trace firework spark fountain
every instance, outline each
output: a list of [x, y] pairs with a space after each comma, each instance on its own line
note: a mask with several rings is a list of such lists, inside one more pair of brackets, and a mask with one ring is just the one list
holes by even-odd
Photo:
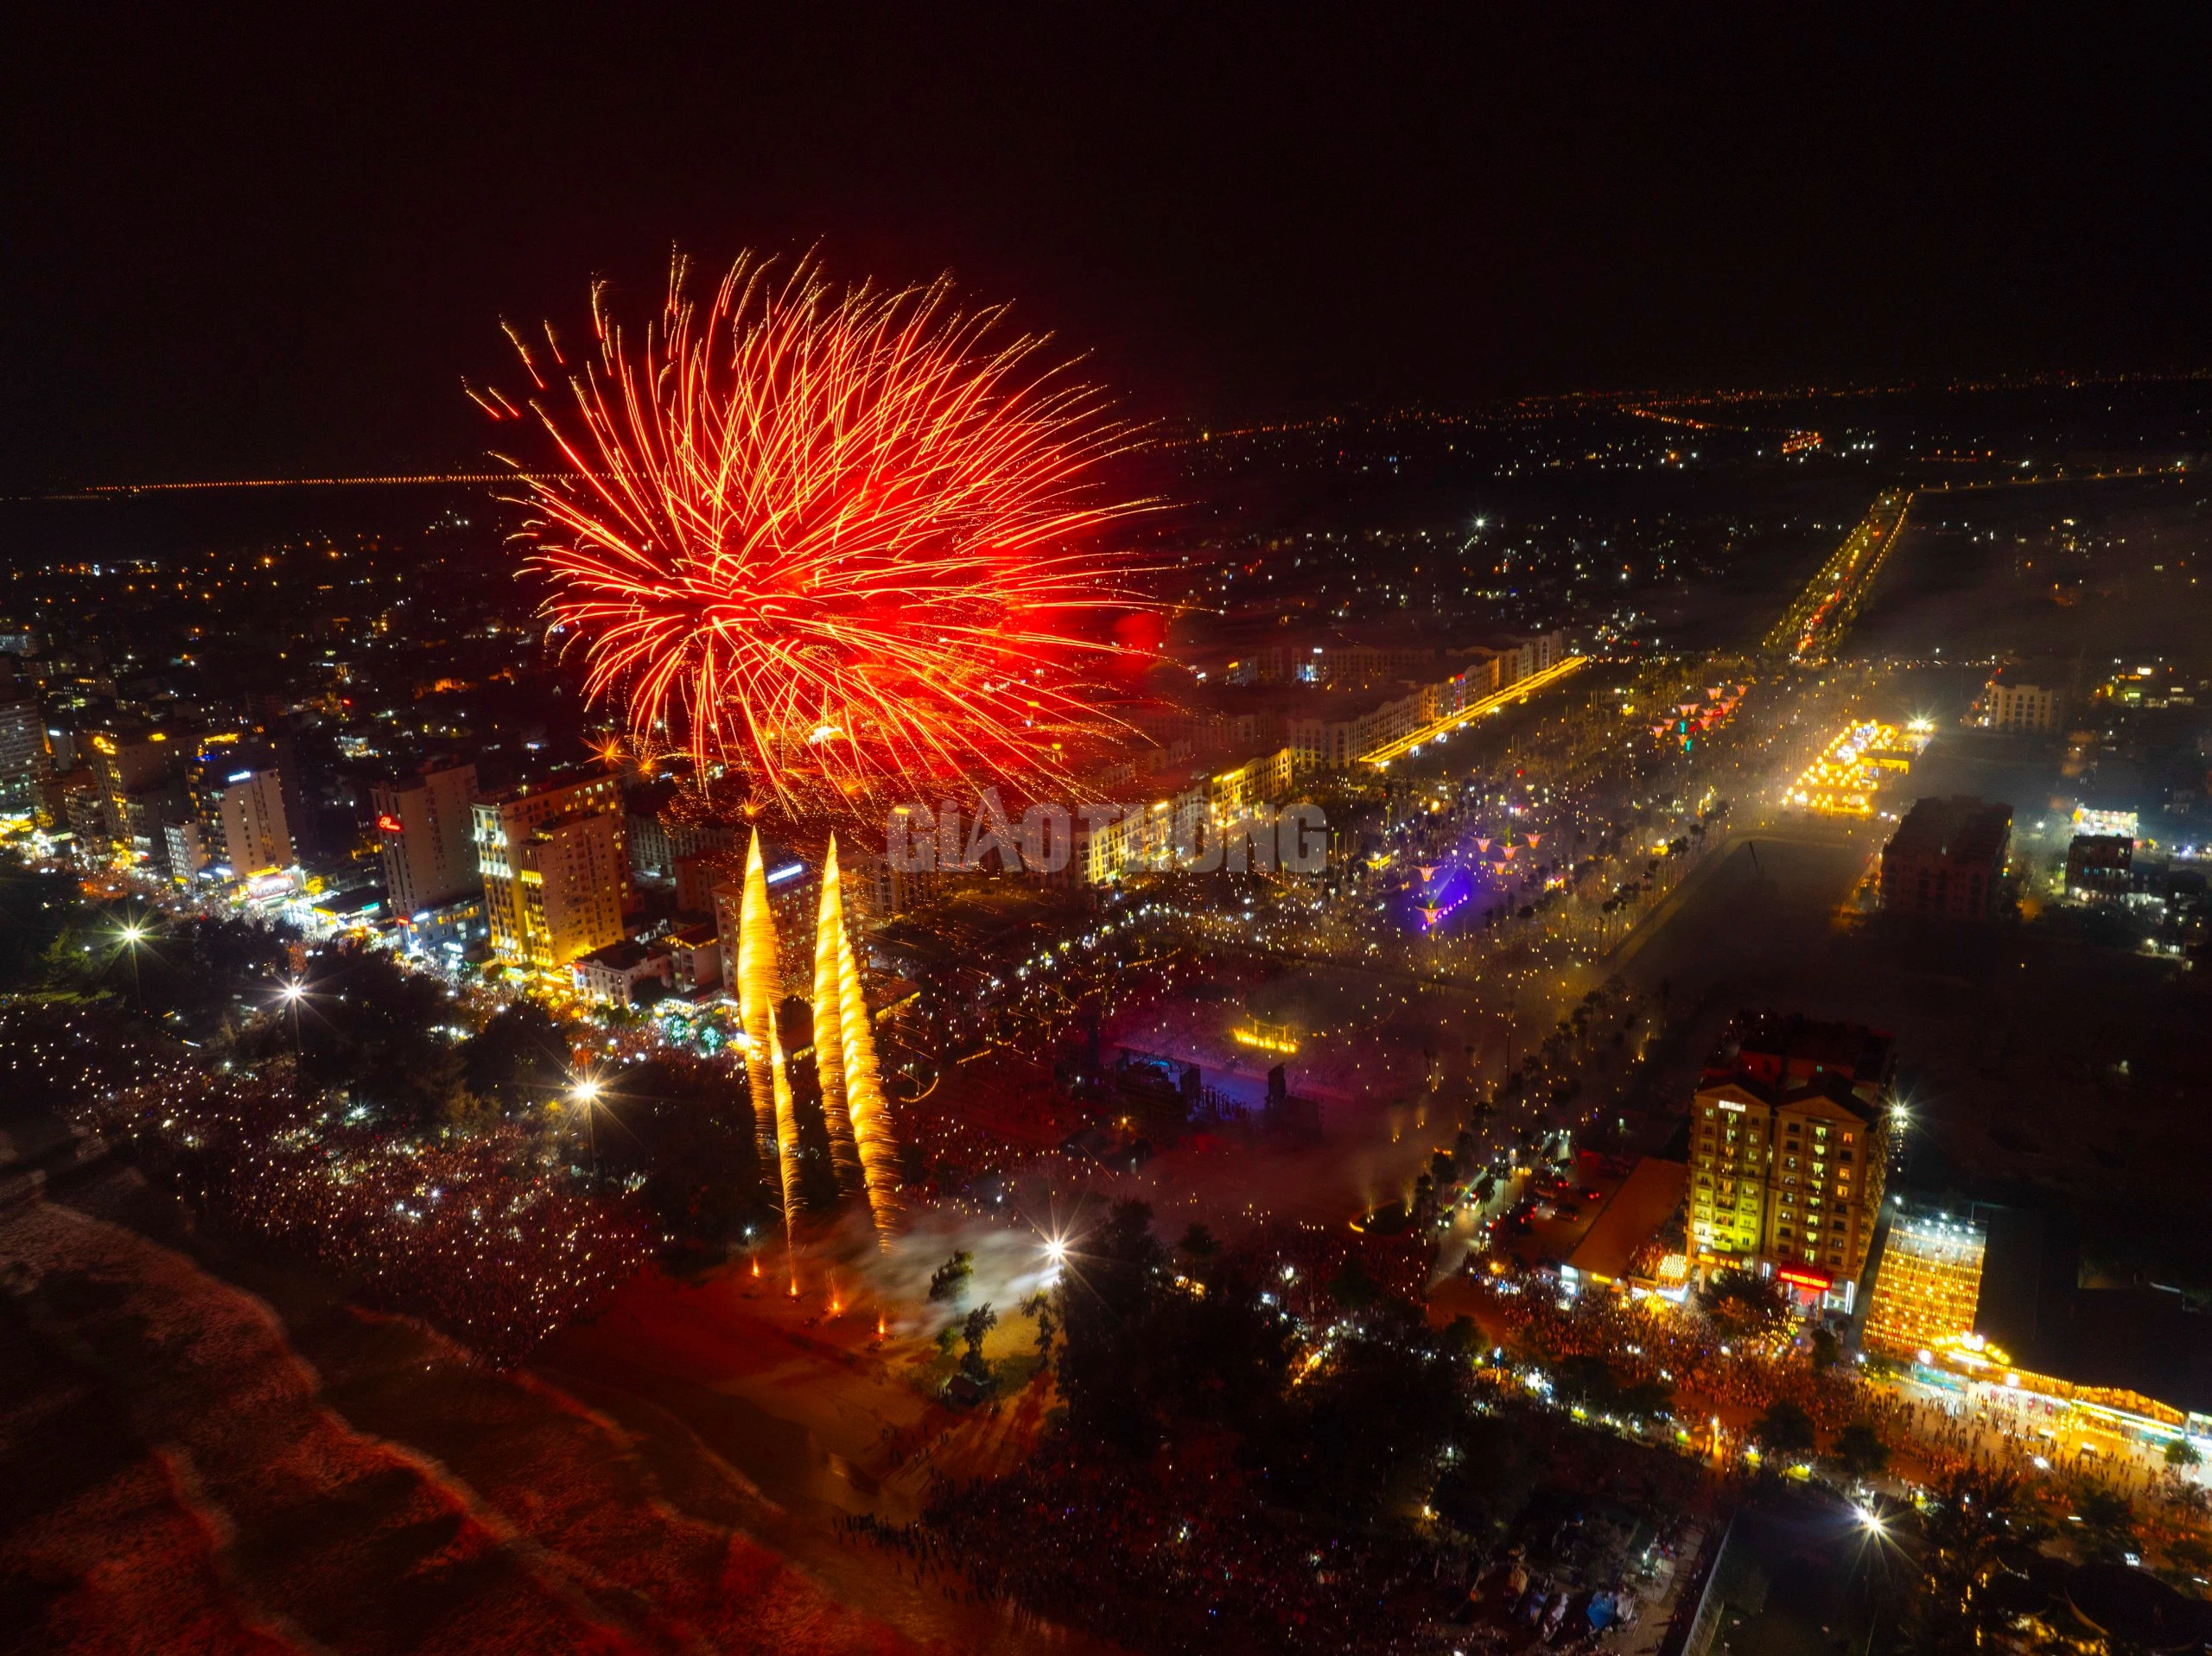
[[[832, 289], [808, 263], [778, 282], [751, 256], [740, 260], [702, 312], [688, 296], [679, 259], [659, 323], [628, 336], [594, 291], [594, 359], [570, 371], [549, 328], [543, 353], [509, 331], [539, 393], [565, 371], [573, 407], [530, 401], [571, 470], [565, 477], [514, 468], [531, 515], [521, 536], [551, 585], [549, 614], [586, 651], [588, 691], [645, 734], [665, 732], [702, 765], [732, 765], [785, 803], [823, 784], [840, 796], [976, 771], [1009, 781], [1055, 774], [1072, 738], [1098, 729], [1087, 676], [1126, 648], [1099, 625], [1141, 601], [1113, 584], [1117, 561], [1101, 534], [1145, 503], [1113, 499], [1099, 483], [1100, 463], [1130, 446], [1130, 429], [1104, 418], [1097, 394], [1037, 365], [1039, 338], [996, 339], [1001, 308], [959, 313], [946, 282], [890, 293]], [[476, 399], [496, 419], [523, 417], [495, 392]]]

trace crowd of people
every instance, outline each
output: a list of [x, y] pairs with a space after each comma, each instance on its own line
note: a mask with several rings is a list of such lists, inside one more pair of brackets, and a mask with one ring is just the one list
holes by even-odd
[[77, 1010], [12, 1017], [0, 1031], [0, 1067], [35, 1059], [44, 1082], [76, 1100], [84, 1126], [122, 1145], [210, 1219], [297, 1247], [333, 1270], [370, 1304], [430, 1320], [494, 1361], [515, 1361], [555, 1331], [594, 1310], [651, 1257], [652, 1230], [635, 1198], [584, 1189], [520, 1127], [506, 1123], [431, 1134], [400, 1134], [346, 1121], [343, 1113], [302, 1102], [279, 1067], [257, 1075], [207, 1069], [155, 1048], [119, 1041], [102, 1017]]
[[1465, 1561], [1448, 1549], [1396, 1534], [1359, 1535], [1257, 1502], [1232, 1467], [1220, 1463], [1160, 1476], [1147, 1463], [1045, 1453], [1007, 1478], [941, 1490], [925, 1524], [901, 1529], [854, 1520], [854, 1532], [984, 1601], [1046, 1609], [1056, 1622], [1093, 1629], [1133, 1647], [1167, 1653], [1255, 1646], [1294, 1652], [1399, 1652], [1428, 1647], [1419, 1630], [1436, 1626], [1467, 1594]]

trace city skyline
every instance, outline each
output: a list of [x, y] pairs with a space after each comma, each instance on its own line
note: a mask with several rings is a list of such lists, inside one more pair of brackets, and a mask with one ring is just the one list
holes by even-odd
[[931, 14], [361, 18], [35, 22], [0, 72], [17, 257], [0, 267], [0, 1640], [45, 1650], [662, 1653], [1714, 1656], [1724, 1651], [2212, 1653], [2212, 336], [2201, 306], [2203, 18], [1589, 14], [1287, 21], [1089, 11], [979, 23]]

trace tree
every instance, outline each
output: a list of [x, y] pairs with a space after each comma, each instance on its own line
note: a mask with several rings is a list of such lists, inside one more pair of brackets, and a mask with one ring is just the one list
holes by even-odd
[[1262, 1471], [1270, 1500], [1339, 1520], [1363, 1521], [1388, 1509], [1412, 1505], [1432, 1488], [1441, 1452], [1466, 1424], [1465, 1388], [1468, 1367], [1453, 1338], [1427, 1327], [1418, 1306], [1383, 1295], [1329, 1348], [1325, 1361], [1255, 1423], [1245, 1453]]
[[519, 999], [503, 1007], [461, 1048], [468, 1090], [506, 1109], [515, 1109], [566, 1088], [571, 1063], [571, 1047], [567, 1030], [537, 1002]]
[[2011, 1475], [1969, 1469], [1953, 1474], [1938, 1487], [1923, 1516], [1918, 1560], [1923, 1574], [1905, 1621], [1909, 1646], [1916, 1652], [1961, 1656], [1986, 1648], [2003, 1625], [2007, 1613], [1988, 1588], [1998, 1571], [2024, 1573], [2041, 1537], [2029, 1519], [2021, 1487]]
[[1790, 1399], [1782, 1399], [1773, 1402], [1751, 1426], [1751, 1437], [1767, 1450], [1779, 1456], [1792, 1456], [1811, 1451], [1817, 1441], [1814, 1423], [1803, 1407]]
[[1071, 1425], [1103, 1442], [1132, 1454], [1147, 1451], [1156, 1443], [1159, 1428], [1146, 1384], [1147, 1348], [1142, 1335], [1157, 1298], [1164, 1250], [1150, 1229], [1151, 1209], [1144, 1202], [1130, 1200], [1116, 1202], [1105, 1221], [1084, 1238], [1081, 1269], [1065, 1272], [1056, 1289], [1062, 1335], [1058, 1371], [1061, 1394], [1067, 1401]]
[[2140, 1556], [2141, 1544], [2136, 1532], [2131, 1501], [2099, 1485], [2085, 1485], [2075, 1494], [2075, 1503], [2081, 1522], [2075, 1535], [2087, 1562], [2124, 1563], [2130, 1555]]
[[973, 1275], [973, 1257], [971, 1252], [963, 1249], [956, 1251], [931, 1276], [927, 1298], [931, 1303], [950, 1303], [957, 1305], [966, 1291]]
[[1533, 1419], [1501, 1413], [1474, 1417], [1458, 1436], [1454, 1452], [1429, 1497], [1429, 1504], [1446, 1523], [1482, 1545], [1501, 1538], [1526, 1507], [1538, 1482], [1543, 1463]]
[[1779, 1283], [1732, 1266], [1715, 1272], [1704, 1291], [1701, 1302], [1706, 1314], [1723, 1333], [1739, 1338], [1767, 1335], [1780, 1328], [1788, 1317], [1788, 1300]]
[[1552, 1377], [1554, 1393], [1561, 1400], [1597, 1412], [1611, 1408], [1620, 1388], [1610, 1367], [1601, 1357], [1577, 1354], [1562, 1359], [1554, 1367]]
[[1830, 1456], [1839, 1469], [1855, 1481], [1864, 1482], [1879, 1475], [1887, 1466], [1890, 1451], [1876, 1429], [1869, 1423], [1856, 1420], [1843, 1427], [1837, 1437]]
[[0, 990], [21, 988], [81, 970], [82, 942], [74, 933], [83, 917], [84, 906], [78, 882], [68, 875], [30, 873], [11, 858], [0, 862]]
[[1326, 1291], [1334, 1302], [1348, 1311], [1357, 1312], [1373, 1304], [1382, 1291], [1380, 1286], [1356, 1258], [1347, 1258], [1338, 1272], [1326, 1284]]
[[1193, 1221], [1177, 1245], [1177, 1250], [1196, 1266], [1202, 1266], [1215, 1258], [1220, 1251], [1218, 1243], [1205, 1225]]
[[2178, 1470], [2194, 1468], [2201, 1464], [2202, 1456], [2187, 1437], [2177, 1437], [2168, 1442], [2164, 1452], [2164, 1460], [2167, 1467]]
[[1813, 1330], [1809, 1343], [1809, 1364], [1815, 1373], [1823, 1372], [1835, 1365], [1840, 1356], [1840, 1345], [1835, 1336], [1827, 1327], [1817, 1327]]
[[982, 1345], [986, 1336], [997, 1323], [998, 1318], [991, 1305], [987, 1302], [969, 1311], [961, 1323], [961, 1336], [966, 1348], [961, 1361], [961, 1371], [980, 1383], [987, 1383], [990, 1377], [988, 1366], [982, 1355]]
[[1035, 1347], [1039, 1361], [1039, 1374], [1044, 1374], [1044, 1366], [1049, 1363], [1058, 1325], [1052, 1296], [1043, 1290], [1031, 1294], [1019, 1304], [1020, 1310], [1033, 1318], [1036, 1325]]

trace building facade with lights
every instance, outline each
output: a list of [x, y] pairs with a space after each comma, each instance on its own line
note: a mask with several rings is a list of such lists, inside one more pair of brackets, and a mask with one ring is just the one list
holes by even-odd
[[1982, 1227], [1941, 1215], [1899, 1215], [1892, 1219], [1883, 1249], [1861, 1340], [1866, 1350], [1891, 1356], [1918, 1358], [1974, 1334], [1987, 1238]]
[[1688, 1240], [1700, 1260], [1760, 1268], [1845, 1311], [1852, 1310], [1875, 1234], [1887, 1173], [1893, 1055], [1890, 1037], [1867, 1028], [1760, 1012], [1739, 1015], [1709, 1064], [1692, 1105]]
[[231, 868], [240, 878], [290, 866], [296, 861], [292, 834], [285, 809], [281, 776], [276, 769], [267, 769], [232, 776], [220, 795], [219, 809], [225, 848]]
[[2063, 699], [2056, 689], [2027, 683], [2007, 683], [2001, 677], [1991, 680], [1986, 689], [1985, 723], [1988, 727], [1999, 730], [2049, 733], [2057, 730], [2063, 713]]
[[620, 939], [629, 888], [620, 784], [612, 775], [596, 774], [573, 781], [531, 787], [472, 806], [472, 840], [484, 887], [486, 914], [493, 953], [502, 963], [553, 979], [566, 989], [568, 962]]
[[372, 796], [379, 836], [380, 858], [391, 913], [404, 919], [440, 907], [474, 892], [480, 885], [473, 837], [477, 775], [475, 765], [463, 765], [424, 771], [374, 787]]

